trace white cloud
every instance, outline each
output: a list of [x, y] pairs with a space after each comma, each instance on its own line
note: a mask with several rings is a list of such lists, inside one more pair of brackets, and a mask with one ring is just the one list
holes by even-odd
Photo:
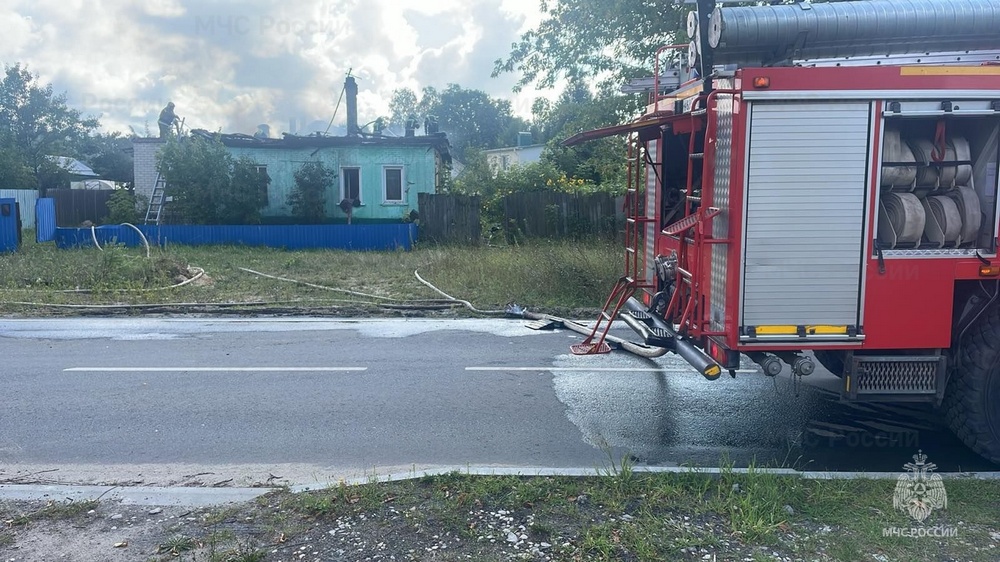
[[[494, 60], [506, 56], [513, 40], [540, 20], [537, 0], [288, 0], [284, 2], [244, 2], [237, 0], [55, 0], [3, 0], [12, 6], [0, 13], [0, 61], [22, 63], [59, 91], [67, 91], [70, 103], [87, 114], [99, 115], [109, 131], [155, 126], [157, 112], [169, 99], [175, 102], [187, 126], [251, 134], [259, 123], [270, 123], [274, 133], [288, 130], [290, 120], [329, 122], [349, 68], [360, 78], [359, 113], [363, 123], [385, 113], [393, 88], [445, 87], [449, 82], [484, 90], [495, 96], [511, 99], [516, 112], [527, 117], [536, 92], [529, 90], [515, 96], [511, 91], [516, 75], [490, 78]], [[342, 123], [345, 111], [342, 104], [336, 121]]]

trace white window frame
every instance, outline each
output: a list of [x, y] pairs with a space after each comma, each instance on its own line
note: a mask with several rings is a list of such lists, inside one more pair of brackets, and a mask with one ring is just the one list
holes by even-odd
[[[382, 192], [383, 204], [390, 205], [406, 205], [407, 195], [405, 173], [405, 169], [403, 165], [384, 165], [382, 168]], [[387, 173], [390, 170], [399, 170], [400, 180], [400, 199], [390, 200], [388, 197], [387, 188], [388, 190]]]
[[346, 170], [356, 170], [358, 179], [358, 199], [363, 206], [364, 202], [362, 183], [362, 175], [360, 166], [340, 166], [340, 196], [337, 202], [337, 205], [346, 198], [346, 187], [345, 183], [346, 179]]

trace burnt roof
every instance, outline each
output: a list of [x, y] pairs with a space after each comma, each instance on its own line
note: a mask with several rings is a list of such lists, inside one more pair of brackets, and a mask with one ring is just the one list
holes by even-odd
[[225, 145], [229, 147], [254, 148], [317, 148], [367, 146], [392, 147], [429, 147], [437, 149], [444, 155], [449, 155], [450, 144], [445, 133], [438, 133], [409, 137], [390, 137], [370, 135], [348, 136], [329, 136], [316, 134], [305, 136], [283, 133], [282, 138], [260, 138], [250, 135], [235, 133], [230, 134], [214, 133], [201, 129], [194, 129], [191, 134], [211, 139], [217, 138]]

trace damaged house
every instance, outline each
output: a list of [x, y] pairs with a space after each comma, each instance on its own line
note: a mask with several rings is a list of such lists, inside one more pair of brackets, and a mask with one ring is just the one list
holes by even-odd
[[[325, 215], [333, 222], [346, 222], [349, 205], [354, 223], [400, 222], [413, 218], [417, 209], [418, 193], [434, 193], [443, 187], [450, 172], [451, 158], [446, 134], [433, 131], [418, 136], [412, 126], [407, 129], [402, 137], [363, 132], [358, 124], [357, 105], [357, 83], [350, 75], [345, 82], [347, 117], [347, 134], [343, 136], [310, 135], [302, 136], [285, 133], [281, 138], [265, 138], [261, 135], [222, 134], [218, 137], [235, 157], [247, 156], [259, 164], [261, 172], [269, 175], [267, 206], [261, 210], [262, 223], [287, 224], [294, 221], [288, 199], [296, 186], [294, 175], [304, 163], [319, 161], [336, 173], [336, 179], [325, 195]], [[156, 153], [165, 141], [157, 138], [134, 139], [134, 152], [136, 192], [144, 202], [149, 200], [157, 180]], [[194, 130], [191, 135], [217, 136], [208, 131]], [[164, 210], [169, 214], [169, 201]]]

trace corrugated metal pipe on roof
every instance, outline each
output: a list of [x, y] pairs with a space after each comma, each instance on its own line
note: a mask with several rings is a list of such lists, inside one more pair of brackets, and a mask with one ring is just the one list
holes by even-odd
[[768, 6], [716, 7], [711, 16], [708, 41], [713, 51], [713, 64], [767, 64], [789, 59], [795, 60], [992, 49], [1000, 46], [1000, 3], [996, 0], [866, 0], [822, 3], [805, 2]]

